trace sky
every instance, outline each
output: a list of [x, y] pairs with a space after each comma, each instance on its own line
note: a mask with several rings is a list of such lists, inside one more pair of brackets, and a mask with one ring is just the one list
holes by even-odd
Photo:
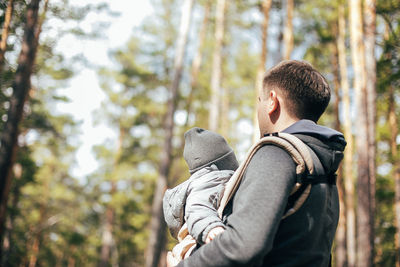
[[[58, 104], [56, 108], [58, 112], [72, 115], [75, 120], [80, 122], [79, 146], [76, 155], [77, 164], [72, 168], [71, 172], [72, 176], [81, 179], [96, 170], [98, 165], [92, 152], [93, 145], [102, 144], [106, 139], [112, 139], [116, 137], [114, 131], [102, 123], [94, 124], [95, 115], [95, 111], [99, 109], [101, 103], [104, 98], [104, 94], [100, 88], [96, 70], [89, 68], [82, 68], [70, 81], [67, 87], [59, 92], [71, 100], [67, 103]], [[91, 12], [79, 26], [86, 30], [90, 30], [94, 23], [98, 21], [106, 21], [110, 22], [109, 27], [104, 29], [104, 35], [106, 38], [99, 40], [78, 40], [72, 36], [65, 36], [58, 41], [56, 50], [60, 51], [64, 54], [66, 58], [82, 53], [93, 65], [107, 65], [112, 64], [108, 56], [109, 50], [122, 47], [127, 42], [133, 31], [134, 27], [139, 25], [145, 17], [152, 13], [152, 8], [149, 0], [113, 0], [111, 1], [106, 1], [112, 11], [120, 13], [120, 16], [104, 18], [104, 14], [98, 14]], [[72, 0], [70, 4], [75, 5], [98, 4], [99, 0]]]

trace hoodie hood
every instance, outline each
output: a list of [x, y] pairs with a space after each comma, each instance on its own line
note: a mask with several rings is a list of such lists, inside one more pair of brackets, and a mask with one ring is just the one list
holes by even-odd
[[343, 152], [345, 148], [346, 144], [343, 134], [337, 131], [327, 127], [321, 126], [310, 120], [300, 120], [290, 126], [281, 132], [292, 134], [296, 136], [309, 146], [316, 154], [321, 162], [325, 170], [325, 173], [329, 173], [336, 172], [343, 157]]

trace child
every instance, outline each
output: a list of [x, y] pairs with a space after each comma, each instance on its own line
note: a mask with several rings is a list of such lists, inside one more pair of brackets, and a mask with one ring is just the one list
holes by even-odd
[[188, 165], [191, 176], [189, 179], [172, 189], [166, 190], [163, 201], [164, 216], [171, 233], [173, 237], [177, 238], [178, 233], [186, 221], [188, 229], [190, 235], [200, 244], [208, 243], [217, 235], [223, 232], [225, 227], [221, 220], [217, 214], [219, 203], [225, 184], [229, 179], [238, 167], [238, 162], [232, 149], [221, 135], [210, 131], [195, 127], [189, 130], [184, 134], [185, 144], [183, 155]]

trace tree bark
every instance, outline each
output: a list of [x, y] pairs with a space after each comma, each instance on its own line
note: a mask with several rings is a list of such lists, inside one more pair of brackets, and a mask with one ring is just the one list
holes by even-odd
[[30, 257], [29, 263], [29, 267], [35, 267], [37, 262], [37, 258], [39, 251], [40, 242], [39, 238], [40, 238], [39, 236], [35, 236], [32, 246], [32, 250], [31, 253], [32, 253]]
[[229, 116], [230, 102], [230, 97], [229, 99], [230, 92], [229, 88], [225, 87], [223, 87], [222, 90], [221, 109], [221, 123], [220, 132], [223, 136], [228, 137], [229, 135], [230, 130], [229, 130], [231, 125], [230, 124]]
[[285, 48], [283, 58], [284, 60], [288, 60], [291, 58], [291, 54], [293, 49], [294, 42], [293, 31], [293, 20], [294, 4], [294, 0], [287, 0], [287, 4], [286, 9], [287, 10], [286, 17], [286, 23], [285, 25], [283, 38], [284, 40], [284, 46]]
[[68, 259], [68, 267], [74, 267], [76, 262], [75, 258], [73, 256], [69, 256]]
[[349, 84], [347, 70], [345, 39], [345, 34], [346, 24], [344, 6], [339, 4], [338, 11], [338, 36], [337, 41], [340, 75], [340, 80], [342, 93], [344, 128], [344, 135], [347, 142], [346, 148], [344, 154], [344, 162], [343, 166], [344, 170], [344, 184], [346, 199], [345, 197], [346, 217], [346, 237], [347, 259], [347, 263], [349, 267], [354, 267], [356, 259], [356, 226], [354, 197], [353, 160], [353, 138], [351, 126], [352, 124], [350, 106], [351, 108], [350, 99]]
[[28, 96], [30, 88], [30, 79], [35, 59], [38, 42], [35, 38], [35, 32], [38, 22], [38, 12], [40, 0], [32, 0], [28, 7], [24, 35], [21, 47], [21, 52], [18, 59], [18, 66], [12, 87], [13, 91], [10, 101], [10, 107], [8, 111], [7, 117], [2, 134], [0, 144], [0, 201], [0, 236], [2, 235], [5, 219], [7, 201], [12, 177], [11, 174], [12, 167], [15, 160], [17, 145], [17, 139], [19, 132], [19, 125], [22, 118], [22, 113], [24, 104]]
[[204, 10], [204, 15], [201, 28], [199, 32], [198, 39], [198, 47], [192, 63], [191, 76], [191, 87], [192, 91], [197, 86], [198, 80], [198, 76], [200, 69], [202, 61], [202, 55], [204, 47], [209, 19], [209, 17], [211, 6], [211, 0], [207, 1]]
[[376, 69], [375, 46], [376, 15], [376, 0], [365, 0], [364, 5], [365, 39], [365, 59], [366, 81], [367, 110], [368, 132], [368, 139], [369, 147], [368, 151], [369, 161], [370, 187], [370, 201], [371, 199], [370, 212], [371, 217], [370, 220], [371, 225], [370, 227], [372, 232], [370, 237], [372, 246], [374, 243], [374, 220], [375, 214], [376, 168], [376, 100], [377, 96], [376, 89]]
[[[256, 97], [262, 92], [262, 88], [263, 78], [265, 71], [265, 66], [267, 58], [268, 48], [267, 49], [268, 29], [269, 17], [270, 9], [272, 4], [272, 0], [263, 0], [262, 5], [263, 21], [261, 27], [261, 46], [260, 61], [257, 69], [256, 80]], [[260, 134], [258, 128], [258, 118], [257, 111], [255, 111], [253, 117], [253, 127], [254, 125], [253, 142], [254, 142], [260, 138]], [[257, 104], [257, 99], [256, 101], [255, 107]]]
[[[36, 265], [39, 253], [40, 246], [43, 238], [43, 232], [45, 225], [46, 217], [48, 212], [47, 207], [49, 200], [49, 190], [50, 185], [49, 184], [49, 180], [45, 180], [44, 182], [42, 196], [42, 200], [40, 204], [39, 213], [39, 220], [37, 225], [36, 226], [36, 230], [33, 235], [33, 240], [30, 258], [29, 261], [29, 267], [35, 267]], [[52, 170], [53, 169], [52, 173], [55, 171], [53, 166]]]
[[40, 35], [42, 31], [43, 24], [46, 18], [48, 8], [49, 0], [44, 0], [43, 9], [42, 13], [41, 14], [38, 19], [38, 26], [36, 27], [35, 34], [34, 33], [37, 47], [38, 46], [39, 38]]
[[[278, 64], [283, 58], [283, 47], [284, 45], [283, 38], [285, 26], [284, 15], [282, 15], [280, 20], [279, 27], [279, 32], [277, 40], [277, 47], [275, 52], [273, 53], [272, 54], [274, 65]], [[282, 6], [282, 1], [281, 2], [280, 0], [279, 5]], [[282, 7], [281, 9], [283, 9]], [[282, 13], [281, 11], [280, 13]]]
[[217, 0], [216, 16], [215, 37], [215, 44], [213, 53], [213, 57], [211, 79], [211, 95], [209, 119], [209, 129], [213, 131], [217, 131], [219, 126], [220, 109], [221, 87], [222, 63], [222, 51], [224, 32], [224, 20], [225, 12], [226, 0]]
[[[12, 235], [14, 227], [15, 214], [10, 212], [6, 218], [6, 225], [4, 235], [3, 246], [2, 251], [3, 255], [1, 257], [2, 266], [5, 266], [9, 262], [9, 258], [15, 250], [15, 246], [12, 243]], [[20, 196], [21, 186], [17, 183], [14, 187], [12, 194], [11, 204], [12, 210], [16, 210], [18, 205]], [[20, 180], [22, 176], [22, 166], [19, 162], [13, 165], [13, 171], [14, 179]]]
[[[347, 266], [346, 245], [346, 214], [345, 197], [345, 193], [343, 177], [343, 169], [341, 165], [338, 170], [337, 184], [339, 196], [340, 211], [339, 220], [336, 233], [335, 242], [335, 250], [336, 266], [340, 266], [343, 267]], [[341, 100], [339, 91], [340, 87], [339, 69], [338, 54], [338, 50], [337, 46], [334, 41], [332, 44], [332, 49], [333, 53], [331, 58], [333, 74], [334, 84], [334, 106], [335, 128], [337, 131], [341, 131], [341, 125], [339, 115], [339, 105]], [[334, 25], [334, 32], [337, 37], [338, 32], [337, 25]]]
[[2, 72], [4, 64], [4, 57], [7, 47], [7, 41], [9, 33], [9, 29], [11, 21], [13, 10], [14, 4], [14, 0], [9, 0], [5, 14], [5, 18], [3, 26], [1, 38], [0, 43], [0, 73]]
[[173, 120], [176, 107], [176, 100], [183, 69], [183, 61], [185, 53], [190, 25], [192, 9], [194, 0], [185, 0], [182, 10], [181, 22], [176, 51], [174, 66], [174, 74], [169, 97], [166, 116], [164, 122], [165, 137], [163, 150], [161, 155], [161, 159], [159, 172], [159, 176], [156, 187], [153, 200], [150, 228], [150, 236], [146, 256], [145, 267], [157, 267], [160, 260], [160, 256], [165, 246], [166, 232], [162, 208], [162, 202], [163, 194], [167, 186], [167, 181], [172, 161], [172, 142], [174, 125]]
[[357, 169], [357, 195], [358, 199], [357, 208], [357, 266], [369, 267], [373, 265], [373, 230], [371, 226], [373, 225], [371, 211], [372, 204], [371, 201], [371, 194], [369, 162], [368, 117], [367, 113], [366, 84], [365, 61], [365, 50], [363, 40], [363, 26], [361, 0], [349, 1], [350, 11], [350, 29], [352, 58], [354, 73], [354, 82], [357, 116], [356, 124], [357, 128], [357, 135], [356, 144], [358, 160]]
[[[113, 230], [114, 214], [114, 210], [112, 207], [108, 207], [106, 211], [106, 219], [102, 235], [102, 240], [101, 257], [101, 261], [99, 265], [101, 267], [105, 267], [109, 265], [111, 252], [113, 243]], [[116, 187], [114, 182], [112, 182], [112, 191], [115, 191]]]
[[391, 158], [392, 163], [393, 167], [393, 173], [395, 184], [395, 201], [394, 205], [395, 223], [396, 229], [395, 240], [396, 262], [396, 267], [400, 266], [400, 158], [398, 154], [397, 142], [397, 138], [399, 133], [396, 112], [396, 105], [393, 86], [389, 86], [389, 102], [388, 100], [389, 113], [388, 120], [391, 134], [390, 138]]

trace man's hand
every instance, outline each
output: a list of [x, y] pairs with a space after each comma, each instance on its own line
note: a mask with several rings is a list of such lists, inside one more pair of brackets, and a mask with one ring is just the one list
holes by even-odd
[[205, 242], [206, 244], [210, 242], [218, 235], [225, 231], [225, 229], [223, 227], [219, 226], [217, 227], [216, 227], [210, 230], [208, 234]]
[[180, 261], [174, 257], [171, 251], [168, 251], [167, 256], [167, 267], [173, 267], [178, 265]]

